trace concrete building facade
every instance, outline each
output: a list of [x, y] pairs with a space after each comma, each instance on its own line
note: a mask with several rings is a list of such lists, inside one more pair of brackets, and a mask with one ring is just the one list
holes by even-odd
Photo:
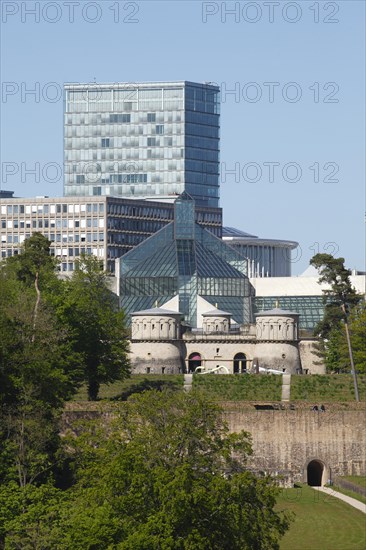
[[248, 274], [249, 278], [286, 277], [291, 277], [292, 255], [292, 251], [298, 247], [298, 243], [294, 241], [259, 237], [231, 227], [223, 227], [223, 240], [248, 259]]
[[[170, 203], [126, 199], [115, 197], [98, 196], [100, 197], [65, 197], [57, 198], [45, 197], [23, 198], [2, 198], [0, 208], [1, 257], [5, 258], [19, 253], [22, 243], [35, 232], [40, 232], [51, 241], [51, 254], [60, 259], [60, 272], [72, 272], [75, 266], [75, 261], [82, 253], [95, 255], [102, 261], [106, 270], [113, 273], [116, 259], [122, 256], [172, 221], [174, 216], [174, 205]], [[195, 221], [217, 236], [221, 237], [222, 221], [222, 211], [218, 208], [195, 207]]]

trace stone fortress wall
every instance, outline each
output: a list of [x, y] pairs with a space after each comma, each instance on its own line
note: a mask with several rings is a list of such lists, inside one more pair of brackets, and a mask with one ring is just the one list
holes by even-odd
[[[251, 432], [253, 447], [253, 454], [247, 466], [256, 471], [282, 475], [284, 485], [289, 487], [298, 482], [323, 485], [337, 476], [366, 474], [366, 418], [364, 405], [355, 406], [355, 410], [342, 410], [338, 404], [325, 405], [325, 412], [311, 410], [311, 406], [303, 404], [270, 410], [255, 410], [254, 406], [249, 408], [248, 404], [226, 403], [224, 407], [224, 414], [230, 430], [236, 432], [243, 430]], [[319, 475], [320, 483], [310, 479]]]

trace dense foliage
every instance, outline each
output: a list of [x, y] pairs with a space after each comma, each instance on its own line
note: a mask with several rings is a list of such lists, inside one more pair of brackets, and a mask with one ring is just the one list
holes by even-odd
[[[366, 302], [362, 302], [351, 309], [348, 317], [348, 321], [353, 357], [356, 370], [359, 373], [366, 374]], [[349, 353], [344, 323], [341, 323], [339, 327], [335, 327], [329, 334], [329, 339], [327, 343], [327, 366], [329, 371], [342, 372], [350, 372], [350, 364]]]
[[100, 384], [107, 383], [126, 377], [129, 373], [128, 348], [128, 336], [125, 326], [124, 312], [118, 309], [118, 303], [117, 299], [108, 288], [106, 275], [100, 268], [99, 262], [94, 256], [84, 257], [79, 261], [70, 281], [65, 281], [64, 290], [58, 305], [58, 313], [63, 321], [70, 331], [74, 351], [80, 356], [83, 369], [83, 378], [87, 382], [89, 400], [97, 400]]
[[321, 338], [320, 343], [317, 347], [317, 354], [325, 363], [328, 372], [350, 372], [351, 369], [345, 327], [345, 322], [348, 322], [356, 371], [360, 373], [366, 373], [366, 315], [364, 298], [356, 292], [350, 281], [351, 271], [345, 268], [343, 258], [335, 258], [328, 254], [317, 254], [311, 259], [310, 264], [317, 268], [320, 274], [319, 283], [325, 283], [329, 286], [323, 292], [325, 312], [323, 318], [315, 329], [315, 334]]
[[[0, 477], [6, 480], [16, 480], [21, 487], [40, 481], [44, 482], [53, 470], [56, 463], [59, 444], [59, 416], [65, 401], [71, 397], [84, 380], [97, 386], [91, 397], [96, 398], [99, 380], [112, 381], [127, 375], [129, 366], [127, 355], [128, 343], [123, 314], [117, 310], [106, 284], [105, 277], [93, 260], [85, 259], [80, 271], [85, 267], [82, 275], [78, 272], [72, 280], [61, 280], [57, 275], [57, 263], [50, 255], [50, 243], [42, 234], [36, 233], [26, 240], [21, 253], [4, 261], [0, 268]], [[84, 340], [88, 337], [94, 341], [93, 353], [98, 367], [93, 371], [90, 366], [87, 353], [83, 353]], [[77, 330], [74, 312], [78, 312], [84, 327], [83, 332]], [[83, 277], [88, 280], [88, 288], [81, 288]], [[93, 301], [88, 297], [93, 292]]]
[[0, 274], [0, 445], [0, 476], [6, 479], [16, 479], [21, 487], [38, 480], [43, 480], [50, 468], [58, 445], [58, 411], [76, 386], [77, 369], [72, 369], [73, 355], [68, 338], [67, 328], [61, 325], [48, 301], [48, 297], [53, 291], [58, 292], [60, 284], [55, 274], [55, 265], [48, 253], [49, 242], [42, 236], [37, 234], [25, 243], [23, 253], [1, 265]]
[[3, 510], [3, 530], [6, 534], [6, 548], [16, 548], [17, 541], [23, 541], [24, 548], [53, 548], [62, 550], [115, 549], [146, 550], [175, 549], [179, 550], [240, 549], [275, 550], [279, 548], [278, 540], [288, 527], [288, 518], [274, 509], [278, 491], [268, 477], [258, 478], [245, 469], [245, 461], [251, 450], [248, 434], [229, 434], [218, 409], [196, 393], [150, 391], [133, 397], [120, 406], [119, 413], [114, 421], [102, 424], [85, 423], [77, 429], [79, 435], [71, 434], [67, 440], [67, 451], [74, 461], [73, 484], [64, 491], [48, 485], [26, 491], [8, 485], [0, 496], [0, 506]]

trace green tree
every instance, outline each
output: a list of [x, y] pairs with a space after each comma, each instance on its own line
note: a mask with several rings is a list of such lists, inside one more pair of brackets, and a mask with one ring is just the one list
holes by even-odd
[[[350, 336], [354, 361], [358, 373], [362, 374], [366, 374], [366, 306], [364, 301], [351, 309], [348, 319]], [[349, 366], [350, 362], [349, 353], [344, 323], [341, 323], [339, 329], [331, 331], [327, 345], [328, 352], [327, 355], [327, 363], [330, 370], [335, 370], [338, 372], [349, 372]]]
[[[345, 336], [344, 322], [347, 322], [350, 311], [361, 302], [362, 296], [358, 294], [352, 285], [350, 279], [351, 272], [344, 265], [344, 258], [335, 258], [328, 254], [317, 254], [310, 260], [310, 264], [317, 268], [320, 274], [319, 283], [326, 283], [329, 287], [323, 290], [324, 314], [323, 318], [314, 329], [314, 333], [321, 338], [316, 352], [324, 361], [328, 371], [341, 370], [345, 368], [341, 350]], [[347, 372], [350, 368], [348, 358], [347, 365]]]
[[67, 493], [56, 488], [50, 482], [39, 486], [31, 484], [20, 488], [14, 481], [4, 485], [0, 486], [0, 547], [9, 550], [17, 549], [28, 550], [41, 550], [58, 549], [58, 540], [54, 537], [55, 530], [52, 526], [57, 525], [59, 511], [66, 499]]
[[323, 290], [323, 295], [325, 307], [325, 312], [323, 320], [317, 326], [315, 332], [323, 338], [327, 338], [335, 325], [338, 326], [340, 321], [346, 316], [342, 309], [343, 304], [348, 312], [354, 306], [360, 302], [361, 298], [352, 285], [350, 279], [351, 271], [344, 266], [344, 258], [335, 258], [331, 255], [327, 254], [317, 254], [310, 259], [310, 264], [317, 268], [320, 275], [319, 279], [319, 283], [325, 283], [330, 287]]
[[[350, 325], [351, 340], [355, 364], [356, 364], [358, 372], [366, 374], [366, 305], [364, 301], [350, 311], [351, 312], [349, 321]], [[343, 345], [342, 354], [344, 358], [345, 355], [345, 345]]]
[[43, 297], [43, 293], [47, 286], [58, 285], [54, 262], [49, 255], [49, 242], [42, 235], [36, 234], [25, 242], [20, 255], [9, 259], [0, 266], [0, 328], [1, 332], [0, 349], [0, 475], [1, 480], [16, 479], [21, 487], [40, 480], [49, 474], [55, 459], [55, 454], [58, 444], [58, 421], [59, 413], [65, 401], [75, 389], [72, 351], [69, 345], [67, 331], [59, 325], [55, 312]]
[[[72, 281], [62, 281], [57, 276], [57, 264], [50, 255], [50, 242], [40, 234], [35, 234], [25, 242], [19, 255], [8, 259], [0, 265], [0, 449], [0, 548], [57, 548], [58, 539], [54, 537], [54, 523], [68, 493], [55, 488], [55, 476], [62, 469], [64, 456], [60, 438], [60, 418], [64, 403], [74, 392], [79, 383], [88, 375], [91, 382], [109, 381], [128, 371], [126, 333], [123, 321], [123, 313], [118, 312], [104, 277], [92, 259], [86, 259]], [[96, 373], [84, 369], [93, 367], [91, 357], [95, 353], [97, 357]]]
[[59, 301], [58, 312], [63, 322], [71, 332], [73, 349], [80, 356], [83, 370], [83, 379], [87, 382], [89, 399], [96, 401], [101, 383], [109, 383], [123, 378], [129, 375], [130, 369], [128, 354], [128, 334], [126, 329], [124, 312], [118, 309], [118, 301], [108, 287], [108, 277], [102, 270], [99, 260], [92, 256], [85, 256], [79, 261], [70, 281], [66, 282], [64, 292]]
[[152, 391], [131, 397], [128, 402], [120, 406], [118, 417], [115, 422], [98, 426], [94, 424], [76, 437], [74, 433], [67, 443], [76, 463], [77, 484], [68, 491], [67, 505], [62, 505], [58, 513], [59, 525], [51, 525], [58, 549], [95, 550], [107, 548], [125, 550], [179, 550], [240, 549], [275, 550], [279, 548], [279, 540], [289, 526], [288, 518], [281, 513], [273, 511], [278, 491], [269, 477], [258, 478], [246, 469], [246, 458], [252, 452], [248, 433], [230, 434], [219, 409], [197, 393], [160, 392]]
[[45, 289], [49, 286], [56, 286], [58, 280], [56, 274], [57, 261], [50, 255], [50, 247], [51, 243], [45, 236], [40, 233], [34, 232], [32, 236], [24, 241], [20, 254], [9, 258], [7, 264], [9, 269], [14, 269], [18, 279], [28, 287], [33, 286], [36, 293], [36, 298], [33, 311], [33, 324], [35, 325], [41, 301], [41, 290]]

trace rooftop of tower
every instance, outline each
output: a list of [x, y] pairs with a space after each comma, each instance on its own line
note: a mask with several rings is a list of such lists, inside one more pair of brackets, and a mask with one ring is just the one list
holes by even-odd
[[129, 89], [139, 88], [166, 87], [189, 86], [202, 87], [206, 88], [209, 86], [218, 90], [220, 89], [218, 84], [211, 82], [196, 82], [183, 80], [181, 81], [162, 81], [140, 82], [125, 82], [103, 83], [96, 82], [82, 83], [64, 83], [65, 90], [75, 90], [88, 88], [93, 89], [109, 89], [113, 88], [118, 89], [122, 87]]

